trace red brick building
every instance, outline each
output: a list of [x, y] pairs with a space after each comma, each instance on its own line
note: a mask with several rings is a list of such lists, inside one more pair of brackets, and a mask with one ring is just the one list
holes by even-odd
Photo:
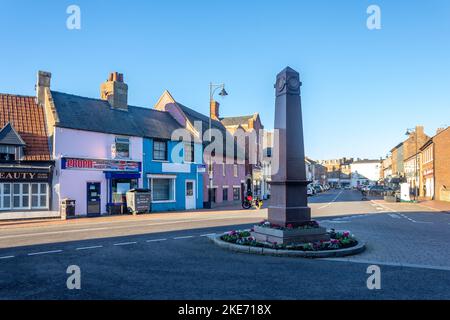
[[434, 150], [434, 159], [435, 199], [442, 201], [450, 201], [450, 127], [446, 127], [448, 128], [438, 130], [437, 134], [432, 138], [433, 142]]
[[51, 216], [51, 199], [53, 162], [51, 158], [46, 128], [43, 106], [38, 105], [34, 97], [5, 94], [0, 94], [0, 219], [34, 218], [38, 217]]

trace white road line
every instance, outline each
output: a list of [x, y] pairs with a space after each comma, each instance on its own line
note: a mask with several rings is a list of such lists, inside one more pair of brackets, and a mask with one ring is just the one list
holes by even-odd
[[113, 245], [118, 246], [129, 245], [133, 244], [137, 244], [137, 242], [125, 242], [121, 243], [116, 243]]
[[160, 238], [162, 239], [154, 239], [146, 240], [146, 242], [154, 242], [165, 241], [168, 239], [164, 238]]
[[4, 257], [0, 257], [0, 261], [2, 259], [8, 259], [16, 257], [14, 256], [2, 256]]
[[71, 233], [84, 232], [104, 230], [125, 229], [132, 228], [136, 228], [150, 226], [166, 225], [177, 224], [181, 224], [197, 222], [210, 221], [230, 220], [241, 219], [253, 219], [256, 217], [247, 216], [241, 217], [237, 216], [232, 216], [228, 217], [217, 217], [201, 219], [194, 219], [188, 220], [188, 219], [172, 221], [143, 224], [133, 225], [114, 226], [93, 228], [89, 228], [68, 230], [53, 231], [32, 233], [27, 233], [10, 235], [0, 236], [0, 240], [3, 239], [19, 238], [24, 237], [30, 237], [47, 235], [60, 234]]
[[22, 237], [33, 236], [50, 235], [54, 234], [71, 233], [87, 231], [107, 230], [110, 228], [104, 227], [102, 228], [90, 228], [82, 229], [64, 230], [58, 231], [42, 232], [38, 233], [20, 234], [4, 236], [0, 236], [0, 239], [19, 238]]
[[327, 207], [329, 206], [338, 199], [338, 198], [342, 193], [343, 191], [341, 190], [333, 200], [325, 205], [318, 208], [318, 209], [322, 209]]
[[[409, 217], [402, 213], [396, 211], [388, 207], [383, 205], [384, 204], [377, 204], [380, 206], [394, 213], [398, 214], [409, 221], [414, 223], [427, 224], [433, 224], [433, 222], [419, 221], [417, 221]], [[372, 199], [371, 201], [373, 201]]]
[[374, 265], [388, 266], [401, 267], [417, 268], [424, 269], [442, 270], [446, 271], [450, 271], [450, 267], [445, 266], [425, 265], [418, 264], [404, 263], [385, 262], [379, 261], [364, 260], [360, 260], [348, 258], [321, 258], [320, 260], [332, 261], [345, 262], [356, 263]]
[[201, 237], [207, 237], [216, 235], [216, 233], [208, 233], [210, 234], [205, 234], [199, 236]]
[[32, 253], [28, 253], [28, 256], [41, 255], [45, 254], [58, 253], [62, 252], [64, 250], [50, 250], [52, 251], [36, 252]]
[[98, 246], [94, 246], [84, 247], [76, 248], [76, 250], [85, 250], [98, 248], [102, 248], [104, 246], [102, 245], [96, 245]]
[[176, 240], [183, 239], [192, 238], [195, 236], [181, 236], [179, 237], [175, 237], [172, 239]]
[[401, 217], [396, 214], [391, 213], [389, 214], [388, 215], [393, 218], [400, 219]]

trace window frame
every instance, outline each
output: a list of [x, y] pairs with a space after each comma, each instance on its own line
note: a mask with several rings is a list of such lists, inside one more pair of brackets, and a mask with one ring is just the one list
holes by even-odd
[[[152, 155], [152, 160], [155, 161], [167, 162], [168, 160], [168, 141], [166, 140], [159, 139], [155, 139], [153, 140]], [[160, 159], [155, 157], [156, 152], [155, 151], [161, 152], [161, 150], [156, 150], [155, 147], [158, 144], [164, 144], [165, 148], [165, 152], [164, 159]]]
[[[176, 176], [168, 175], [150, 175], [147, 177], [148, 181], [148, 185], [150, 186], [151, 196], [151, 202], [154, 203], [173, 203], [177, 201], [176, 198]], [[170, 194], [170, 189], [169, 192], [169, 197], [172, 193], [172, 199], [164, 200], [154, 200], [154, 180], [161, 180], [163, 179], [170, 180], [171, 182], [168, 187], [171, 187], [172, 191]]]
[[[195, 146], [194, 142], [184, 142], [184, 146], [183, 147], [184, 153], [183, 158], [185, 163], [195, 163]], [[187, 159], [186, 157], [188, 153], [187, 150], [186, 146], [189, 146], [191, 149], [189, 153], [190, 153], [190, 159]]]
[[[115, 150], [115, 158], [118, 159], [131, 159], [131, 144], [130, 137], [120, 136], [115, 136], [114, 142]], [[119, 144], [123, 145], [127, 145], [128, 147], [128, 156], [120, 156], [119, 153], [117, 145]]]

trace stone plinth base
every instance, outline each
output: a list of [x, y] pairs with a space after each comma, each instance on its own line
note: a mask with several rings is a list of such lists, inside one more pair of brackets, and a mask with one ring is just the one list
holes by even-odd
[[302, 229], [289, 229], [283, 230], [266, 227], [254, 226], [254, 230], [251, 235], [259, 242], [265, 242], [281, 244], [286, 244], [305, 243], [321, 241], [329, 241], [330, 239], [329, 235], [326, 232], [326, 228], [320, 227], [316, 228]]

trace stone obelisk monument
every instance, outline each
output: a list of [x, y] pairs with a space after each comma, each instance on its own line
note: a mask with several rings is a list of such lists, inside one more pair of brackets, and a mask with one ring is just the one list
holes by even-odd
[[[295, 242], [305, 242], [329, 239], [324, 228], [307, 229], [297, 228], [306, 224], [311, 221], [311, 210], [307, 204], [307, 186], [309, 182], [306, 178], [303, 130], [300, 91], [301, 84], [299, 73], [288, 66], [277, 75], [275, 87], [276, 96], [275, 105], [275, 121], [274, 125], [275, 135], [273, 150], [273, 159], [278, 158], [278, 165], [272, 173], [271, 186], [271, 196], [268, 211], [268, 221], [273, 225], [288, 229], [264, 228], [255, 226], [254, 236], [261, 241], [282, 243]], [[276, 137], [278, 131], [278, 140]]]
[[298, 72], [288, 67], [277, 75], [275, 87], [276, 92], [275, 109], [275, 119], [274, 128], [278, 133], [278, 141], [274, 141], [273, 151], [274, 157], [278, 157], [278, 170], [273, 173], [271, 180], [271, 198], [268, 213], [268, 218], [269, 222], [283, 226], [290, 224], [296, 226], [311, 219], [310, 209], [307, 205], [307, 194], [306, 189], [309, 182], [306, 179], [302, 116], [300, 93], [300, 88], [301, 84]]

